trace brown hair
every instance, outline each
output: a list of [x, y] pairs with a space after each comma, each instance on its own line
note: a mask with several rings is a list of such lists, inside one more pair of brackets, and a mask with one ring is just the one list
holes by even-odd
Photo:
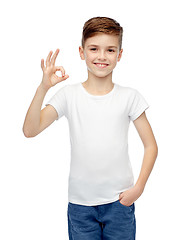
[[86, 40], [86, 39], [94, 36], [99, 33], [102, 33], [115, 35], [119, 37], [119, 47], [121, 51], [122, 41], [123, 29], [117, 21], [111, 18], [105, 17], [94, 17], [85, 22], [85, 23], [83, 27], [82, 38], [82, 44], [83, 48]]

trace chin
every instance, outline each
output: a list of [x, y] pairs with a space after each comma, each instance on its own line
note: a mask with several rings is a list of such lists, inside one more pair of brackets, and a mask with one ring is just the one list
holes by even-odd
[[92, 73], [95, 77], [104, 78], [112, 74], [112, 72], [106, 73], [101, 72], [103, 73], [97, 73], [91, 72], [91, 75]]

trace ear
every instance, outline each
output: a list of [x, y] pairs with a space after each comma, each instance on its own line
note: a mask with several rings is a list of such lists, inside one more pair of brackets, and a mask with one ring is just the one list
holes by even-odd
[[123, 50], [122, 48], [119, 52], [118, 58], [118, 62], [119, 62], [122, 56]]
[[79, 53], [82, 60], [85, 60], [84, 51], [83, 47], [81, 46], [79, 46]]

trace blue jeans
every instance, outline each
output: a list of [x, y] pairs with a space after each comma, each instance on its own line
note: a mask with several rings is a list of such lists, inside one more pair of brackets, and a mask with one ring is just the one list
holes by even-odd
[[117, 201], [107, 204], [92, 206], [87, 206], [75, 204], [69, 202], [68, 205], [67, 215], [68, 219], [68, 226], [69, 240], [121, 240], [119, 239], [126, 240], [135, 240], [136, 229], [135, 206], [134, 202], [131, 206], [122, 205], [118, 199]]

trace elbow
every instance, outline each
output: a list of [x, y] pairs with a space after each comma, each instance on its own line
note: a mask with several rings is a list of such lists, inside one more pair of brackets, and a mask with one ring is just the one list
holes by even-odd
[[158, 156], [158, 146], [155, 140], [154, 149], [156, 157]]
[[145, 151], [149, 151], [155, 156], [155, 160], [157, 158], [158, 154], [158, 147], [157, 143], [155, 143], [151, 145], [145, 147]]
[[22, 130], [24, 135], [26, 138], [32, 138], [36, 136], [38, 134], [35, 134], [31, 132], [27, 129], [26, 129], [24, 126]]
[[156, 143], [152, 146], [152, 150], [154, 153], [155, 157], [157, 157], [158, 153], [158, 147]]
[[158, 148], [157, 143], [155, 147], [154, 146], [155, 156], [155, 161], [158, 155]]
[[34, 136], [24, 132], [24, 136], [27, 138], [31, 138], [34, 137]]

